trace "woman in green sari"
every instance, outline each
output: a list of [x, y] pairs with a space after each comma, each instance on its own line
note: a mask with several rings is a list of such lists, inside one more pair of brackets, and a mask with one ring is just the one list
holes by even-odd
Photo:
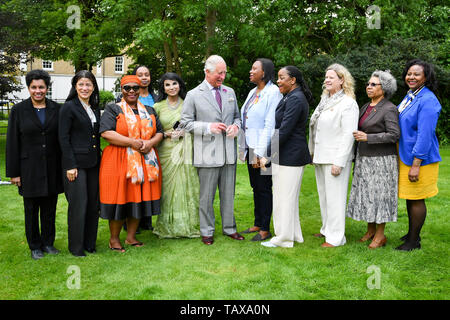
[[199, 184], [197, 171], [192, 165], [192, 136], [178, 127], [184, 99], [187, 91], [183, 80], [176, 73], [165, 73], [159, 81], [159, 93], [158, 102], [153, 106], [164, 128], [164, 138], [157, 148], [162, 169], [162, 186], [161, 211], [153, 232], [161, 238], [199, 237]]

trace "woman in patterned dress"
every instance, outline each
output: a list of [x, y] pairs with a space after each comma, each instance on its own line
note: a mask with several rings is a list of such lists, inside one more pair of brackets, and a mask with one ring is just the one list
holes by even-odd
[[135, 238], [140, 218], [160, 214], [161, 172], [158, 156], [154, 147], [163, 139], [162, 127], [156, 114], [152, 107], [145, 106], [138, 101], [140, 81], [136, 75], [127, 75], [122, 78], [121, 85], [123, 97], [120, 103], [107, 105], [101, 119], [100, 126], [100, 135], [110, 143], [104, 150], [100, 167], [100, 194], [101, 218], [108, 219], [111, 234], [109, 244], [110, 249], [124, 252], [119, 236], [123, 223], [127, 221], [127, 237], [124, 244], [139, 247], [144, 244]]
[[164, 138], [157, 148], [161, 163], [163, 175], [161, 206], [161, 211], [153, 232], [162, 238], [200, 237], [198, 212], [199, 208], [199, 183], [197, 171], [192, 165], [192, 138], [176, 125], [179, 123], [183, 106], [183, 100], [186, 95], [186, 88], [182, 79], [176, 73], [165, 73], [159, 81], [159, 90], [160, 94], [154, 108], [162, 124], [164, 131]]
[[359, 241], [363, 242], [373, 239], [368, 248], [373, 249], [384, 246], [387, 241], [384, 232], [386, 222], [397, 221], [398, 175], [398, 165], [396, 143], [401, 135], [398, 122], [398, 112], [396, 106], [388, 100], [396, 90], [397, 86], [395, 78], [388, 72], [375, 70], [366, 86], [366, 92], [371, 101], [363, 106], [360, 110], [358, 128], [353, 134], [357, 144], [357, 151], [354, 169], [354, 173], [347, 212], [347, 216], [359, 221], [366, 221], [369, 225], [366, 233]]

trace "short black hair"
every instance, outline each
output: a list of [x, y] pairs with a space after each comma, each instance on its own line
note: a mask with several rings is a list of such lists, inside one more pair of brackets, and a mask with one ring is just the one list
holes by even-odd
[[264, 75], [262, 79], [265, 83], [266, 84], [270, 81], [274, 82], [275, 70], [274, 64], [273, 63], [270, 59], [264, 58], [259, 58], [255, 60], [261, 62], [263, 73], [264, 71]]
[[164, 89], [164, 81], [167, 80], [173, 80], [178, 82], [180, 89], [179, 93], [178, 95], [183, 99], [184, 99], [187, 93], [186, 85], [185, 84], [181, 77], [177, 74], [172, 72], [168, 72], [163, 75], [158, 81], [159, 88], [159, 92], [158, 97], [156, 102], [162, 101], [162, 100], [166, 99], [168, 95], [167, 94]]
[[92, 108], [97, 108], [99, 105], [100, 100], [99, 91], [98, 85], [95, 77], [90, 71], [86, 70], [82, 70], [78, 72], [77, 72], [71, 81], [72, 86], [68, 96], [66, 100], [67, 101], [73, 100], [73, 99], [78, 97], [78, 94], [76, 90], [76, 85], [78, 81], [82, 78], [85, 78], [90, 79], [94, 86], [94, 90], [91, 95], [89, 99], [89, 102]]
[[35, 69], [37, 70], [33, 70], [27, 73], [25, 78], [27, 87], [29, 87], [30, 86], [32, 81], [35, 80], [43, 80], [47, 87], [47, 89], [50, 85], [51, 76], [45, 71], [40, 69]]
[[424, 84], [426, 86], [432, 91], [435, 92], [437, 89], [437, 81], [436, 76], [433, 65], [429, 63], [419, 59], [414, 59], [407, 62], [404, 70], [402, 76], [404, 82], [406, 83], [405, 79], [409, 69], [413, 66], [415, 65], [419, 65], [423, 67], [424, 73], [426, 80]]

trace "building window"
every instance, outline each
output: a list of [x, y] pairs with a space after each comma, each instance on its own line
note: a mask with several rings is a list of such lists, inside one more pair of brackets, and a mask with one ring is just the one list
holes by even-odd
[[53, 70], [53, 62], [50, 60], [43, 60], [42, 63], [42, 68], [45, 70]]
[[19, 70], [22, 71], [26, 72], [27, 70], [27, 54], [25, 53], [20, 53], [20, 61]]
[[115, 59], [115, 73], [123, 73], [124, 71], [124, 65], [123, 67], [124, 61], [122, 56], [116, 56]]
[[46, 97], [48, 99], [52, 99], [52, 83], [50, 83], [47, 90]]

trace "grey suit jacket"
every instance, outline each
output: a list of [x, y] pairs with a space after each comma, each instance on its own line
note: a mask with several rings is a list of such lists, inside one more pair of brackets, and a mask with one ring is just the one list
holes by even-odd
[[220, 167], [226, 164], [235, 164], [237, 157], [237, 145], [236, 138], [228, 138], [225, 133], [219, 134], [212, 134], [209, 129], [209, 125], [214, 122], [221, 122], [227, 125], [236, 124], [240, 130], [241, 124], [240, 115], [235, 94], [232, 88], [222, 85], [220, 94], [222, 99], [222, 112], [220, 109], [205, 80], [201, 84], [188, 92], [184, 101], [180, 122], [181, 126], [187, 131], [194, 135], [193, 152], [193, 165], [196, 167]]
[[[358, 147], [360, 156], [381, 156], [397, 154], [396, 142], [397, 142], [400, 136], [400, 130], [398, 120], [398, 111], [396, 106], [386, 99], [383, 99], [376, 105], [368, 117], [364, 121], [359, 129], [367, 134], [367, 142], [359, 142]], [[360, 110], [360, 118], [364, 115], [370, 103], [366, 103]]]

